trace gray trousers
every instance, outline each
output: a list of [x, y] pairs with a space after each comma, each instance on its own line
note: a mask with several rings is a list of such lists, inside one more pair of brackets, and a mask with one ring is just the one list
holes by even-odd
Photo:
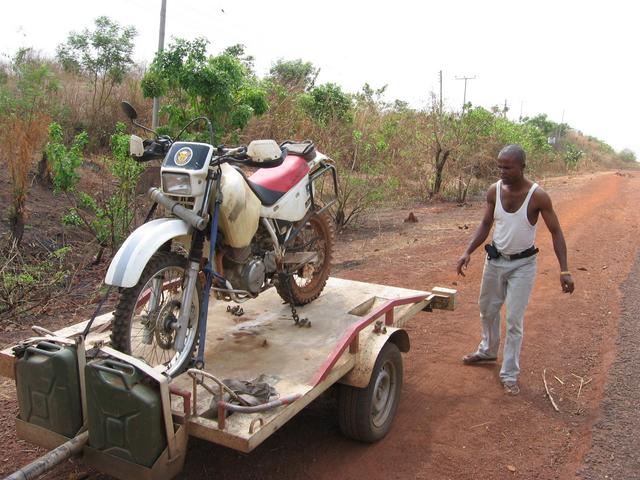
[[523, 336], [524, 324], [524, 315], [536, 275], [536, 255], [527, 258], [515, 260], [507, 260], [503, 258], [485, 260], [479, 303], [482, 328], [482, 338], [476, 353], [487, 358], [497, 358], [500, 344], [501, 320], [500, 312], [502, 305], [506, 303], [506, 338], [500, 375], [501, 381], [516, 381], [520, 371], [519, 360]]

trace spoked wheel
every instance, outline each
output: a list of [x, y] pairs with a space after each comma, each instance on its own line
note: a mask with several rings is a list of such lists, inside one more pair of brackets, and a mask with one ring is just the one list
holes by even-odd
[[325, 287], [330, 271], [335, 235], [334, 223], [326, 212], [319, 215], [312, 216], [298, 234], [286, 252], [310, 252], [315, 253], [315, 258], [289, 274], [280, 274], [276, 286], [278, 293], [285, 302], [299, 306], [307, 304], [316, 299]]
[[191, 300], [189, 320], [184, 346], [178, 351], [175, 346], [176, 331], [174, 327], [179, 315], [182, 300], [183, 284], [187, 260], [176, 253], [158, 252], [150, 260], [136, 285], [122, 291], [114, 316], [111, 338], [112, 345], [118, 350], [143, 360], [151, 366], [166, 365], [168, 375], [172, 377], [177, 375], [187, 366], [197, 342], [197, 328], [201, 291], [199, 281]]
[[402, 358], [398, 347], [392, 343], [386, 343], [377, 357], [369, 384], [366, 388], [358, 388], [340, 384], [339, 397], [339, 425], [343, 434], [356, 440], [367, 442], [375, 442], [384, 437], [390, 429], [397, 410], [403, 381]]

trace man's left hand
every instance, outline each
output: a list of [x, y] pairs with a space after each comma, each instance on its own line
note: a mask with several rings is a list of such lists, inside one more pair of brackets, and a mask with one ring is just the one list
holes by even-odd
[[562, 289], [564, 293], [573, 293], [575, 287], [574, 282], [571, 275], [569, 274], [564, 274], [560, 276], [560, 281]]

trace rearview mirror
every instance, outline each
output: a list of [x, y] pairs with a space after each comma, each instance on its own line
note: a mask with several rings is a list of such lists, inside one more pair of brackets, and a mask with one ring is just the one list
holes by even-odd
[[137, 113], [135, 109], [129, 102], [123, 101], [122, 103], [121, 101], [121, 106], [122, 110], [125, 114], [130, 120], [135, 120], [137, 117]]

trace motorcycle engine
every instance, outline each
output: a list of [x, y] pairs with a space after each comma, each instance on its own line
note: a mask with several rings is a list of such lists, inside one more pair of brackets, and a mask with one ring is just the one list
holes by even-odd
[[258, 255], [252, 255], [251, 247], [244, 248], [230, 248], [226, 250], [223, 259], [224, 276], [230, 282], [234, 289], [244, 290], [249, 292], [254, 295], [258, 294], [262, 289], [268, 274], [275, 272], [276, 268], [275, 255], [273, 252], [265, 252], [264, 259]]

